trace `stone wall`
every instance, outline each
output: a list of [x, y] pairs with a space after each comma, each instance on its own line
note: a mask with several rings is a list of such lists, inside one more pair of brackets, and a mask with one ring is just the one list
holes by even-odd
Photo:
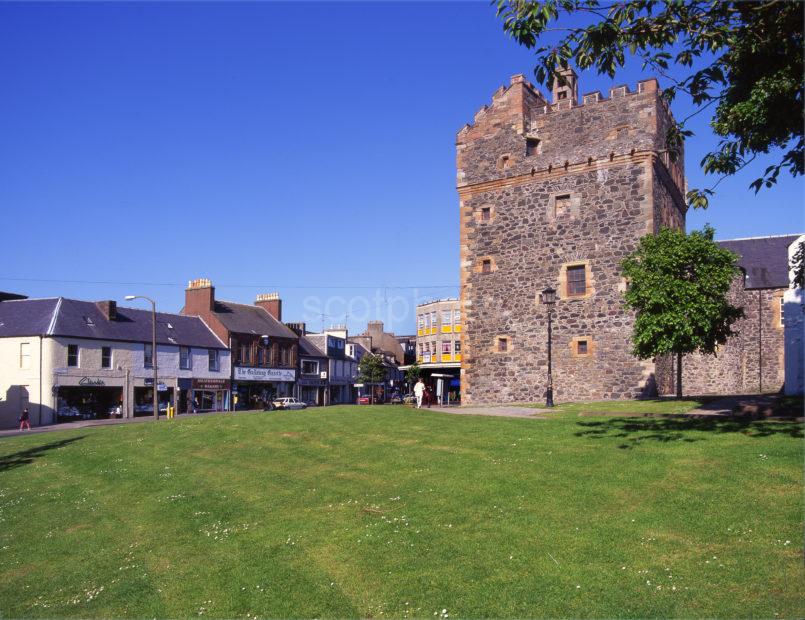
[[[682, 363], [683, 374], [682, 379], [683, 393], [692, 395], [776, 392], [782, 388], [784, 381], [784, 337], [780, 300], [785, 289], [767, 289], [745, 290], [742, 276], [734, 282], [729, 293], [730, 303], [744, 309], [745, 317], [737, 322], [733, 328], [735, 335], [719, 348], [715, 356], [697, 354], [685, 356]], [[676, 390], [675, 360], [668, 360], [659, 376], [659, 392], [664, 395], [674, 395]]]

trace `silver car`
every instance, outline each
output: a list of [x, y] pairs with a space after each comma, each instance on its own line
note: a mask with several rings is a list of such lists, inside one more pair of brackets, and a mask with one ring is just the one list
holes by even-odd
[[295, 398], [291, 397], [284, 397], [273, 400], [273, 404], [274, 408], [279, 409], [289, 410], [298, 409], [304, 409], [308, 406], [305, 403], [300, 401]]

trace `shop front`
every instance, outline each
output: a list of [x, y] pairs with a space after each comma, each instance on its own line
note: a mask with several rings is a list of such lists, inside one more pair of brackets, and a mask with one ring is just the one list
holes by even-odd
[[[153, 416], [153, 402], [154, 386], [152, 378], [147, 378], [143, 380], [143, 385], [135, 385], [133, 389], [133, 413], [134, 417], [147, 416]], [[160, 415], [167, 414], [167, 410], [168, 406], [173, 404], [174, 396], [174, 388], [161, 380], [157, 384], [157, 394], [159, 411]]]
[[188, 404], [191, 412], [221, 411], [225, 411], [229, 410], [230, 381], [225, 379], [201, 378], [193, 378], [191, 381], [191, 391]]
[[65, 422], [90, 419], [101, 419], [123, 416], [125, 377], [95, 376], [79, 376], [57, 375], [54, 382], [53, 391], [55, 399], [56, 422]]
[[232, 410], [266, 409], [271, 401], [277, 398], [293, 395], [293, 388], [297, 372], [293, 369], [250, 367], [235, 366], [233, 370], [232, 397]]

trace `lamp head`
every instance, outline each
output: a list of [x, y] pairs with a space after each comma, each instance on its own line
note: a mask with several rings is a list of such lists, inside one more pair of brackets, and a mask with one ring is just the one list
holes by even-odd
[[548, 305], [551, 305], [555, 303], [557, 299], [556, 294], [556, 290], [550, 287], [548, 287], [542, 291], [541, 296], [541, 303]]
[[137, 297], [133, 295], [127, 295], [123, 298], [126, 300], [133, 300]]

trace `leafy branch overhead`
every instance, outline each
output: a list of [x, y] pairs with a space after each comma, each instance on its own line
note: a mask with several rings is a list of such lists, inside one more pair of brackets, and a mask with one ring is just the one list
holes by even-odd
[[[782, 170], [796, 176], [803, 174], [805, 163], [805, 143], [803, 139], [803, 3], [798, 1], [766, 0], [756, 2], [709, 0], [631, 0], [603, 4], [598, 0], [496, 0], [498, 16], [503, 20], [504, 30], [520, 43], [536, 52], [535, 78], [541, 83], [549, 84], [556, 78], [563, 81], [555, 70], [574, 64], [580, 69], [592, 68], [613, 78], [630, 56], [641, 59], [644, 65], [662, 76], [668, 84], [662, 95], [670, 102], [681, 92], [689, 96], [696, 110], [670, 129], [665, 139], [672, 156], [684, 138], [693, 135], [686, 125], [691, 118], [710, 108], [712, 129], [721, 139], [717, 147], [700, 161], [704, 172], [720, 176], [711, 188], [688, 191], [689, 206], [705, 209], [717, 183], [749, 165], [757, 155], [779, 150], [782, 154], [774, 165], [769, 166], [749, 185], [756, 191], [775, 184]], [[560, 41], [543, 45], [542, 37], [547, 32], [561, 32]], [[587, 25], [563, 27], [572, 15]], [[688, 75], [677, 79], [670, 74], [672, 64]]]

